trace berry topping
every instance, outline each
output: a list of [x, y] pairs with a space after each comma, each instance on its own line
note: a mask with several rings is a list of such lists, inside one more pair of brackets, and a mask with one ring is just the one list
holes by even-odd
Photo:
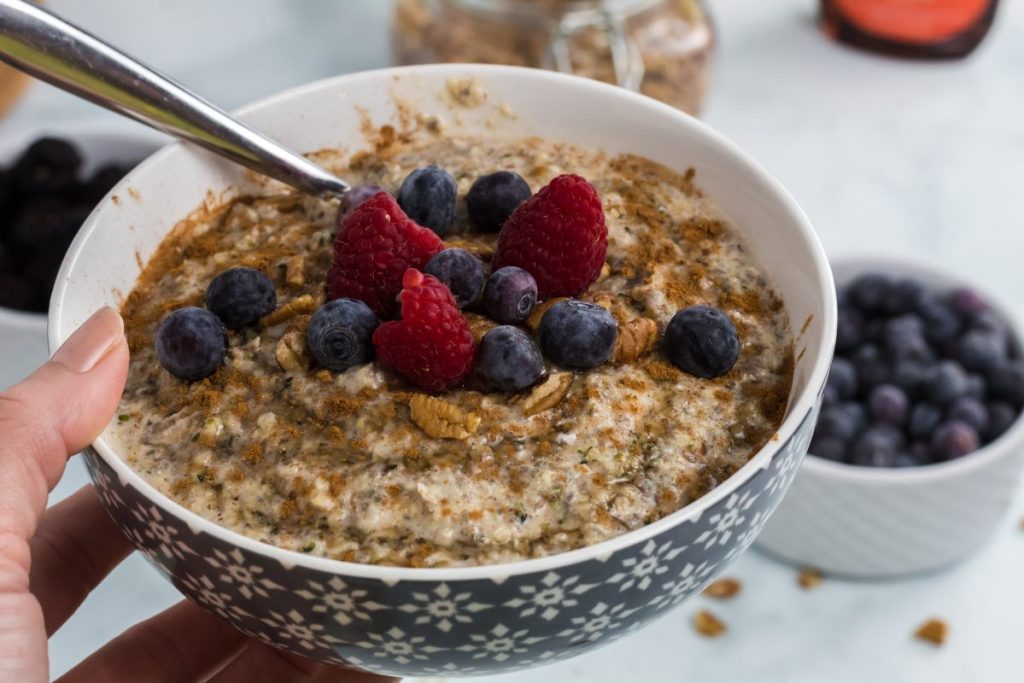
[[433, 256], [423, 269], [424, 273], [431, 275], [449, 287], [459, 307], [464, 308], [475, 303], [480, 297], [484, 284], [485, 279], [483, 263], [475, 256], [466, 250], [455, 248], [449, 248]]
[[319, 308], [310, 319], [307, 330], [307, 344], [312, 355], [324, 367], [337, 373], [366, 362], [372, 359], [374, 351], [371, 339], [374, 331], [379, 325], [379, 319], [364, 302], [346, 298], [341, 298], [328, 302]]
[[957, 420], [952, 420], [940, 426], [935, 432], [931, 441], [932, 455], [939, 461], [951, 460], [968, 454], [976, 450], [981, 444], [976, 430], [967, 423]]
[[394, 313], [397, 307], [395, 298], [402, 289], [402, 275], [409, 268], [422, 268], [430, 259], [444, 248], [442, 242], [434, 233], [410, 220], [391, 196], [382, 192], [361, 203], [341, 224], [335, 237], [333, 261], [328, 274], [328, 298], [333, 299], [345, 297], [364, 301], [378, 316], [387, 317]]
[[525, 320], [535, 308], [538, 297], [538, 286], [532, 275], [523, 269], [513, 266], [507, 266], [492, 272], [485, 285], [482, 304], [485, 312], [488, 316], [499, 323], [512, 324]]
[[598, 305], [574, 300], [566, 300], [553, 305], [543, 316], [538, 333], [541, 348], [546, 356], [560, 366], [574, 370], [587, 370], [598, 366], [608, 361], [612, 354], [618, 334], [616, 322], [608, 310]]
[[539, 296], [541, 300], [561, 296], [577, 296], [598, 279], [604, 264], [607, 246], [607, 230], [600, 198], [592, 185], [580, 176], [568, 174], [557, 177], [516, 209], [501, 229], [491, 267], [495, 270], [508, 266], [517, 266], [530, 272], [537, 281]]
[[223, 272], [214, 278], [207, 287], [206, 294], [207, 309], [221, 319], [228, 329], [237, 330], [252, 325], [276, 308], [277, 299], [273, 283], [267, 275], [256, 269], [245, 267], [236, 267]]
[[410, 218], [420, 225], [428, 228], [440, 236], [444, 236], [453, 224], [457, 192], [456, 180], [446, 171], [437, 166], [431, 165], [414, 170], [401, 183], [397, 197], [398, 203]]
[[382, 186], [375, 184], [367, 184], [353, 187], [341, 196], [339, 207], [339, 223], [344, 221], [355, 209], [367, 200], [379, 193], [387, 191]]
[[490, 385], [499, 390], [508, 392], [519, 391], [533, 385], [541, 377], [544, 367], [541, 351], [531, 337], [519, 328], [509, 325], [502, 325], [489, 330], [481, 340], [477, 364], [478, 370]]
[[466, 201], [469, 223], [474, 230], [485, 232], [498, 232], [512, 213], [520, 204], [531, 196], [531, 189], [523, 177], [513, 171], [500, 171], [477, 178], [468, 191]]
[[161, 321], [156, 333], [156, 352], [161, 365], [175, 377], [190, 382], [204, 378], [212, 374], [223, 364], [226, 352], [225, 328], [220, 319], [209, 311], [195, 307], [187, 307], [173, 311]]
[[372, 339], [381, 362], [404, 376], [417, 386], [431, 392], [439, 392], [458, 383], [472, 370], [476, 349], [473, 337], [466, 319], [462, 315], [450, 290], [435, 278], [410, 268], [402, 278], [403, 289], [399, 296], [402, 320], [383, 323], [374, 333]]
[[696, 305], [677, 312], [670, 321], [665, 332], [665, 352], [669, 359], [678, 367], [688, 373], [703, 378], [715, 378], [728, 373], [737, 361], [740, 350], [740, 341], [735, 327], [731, 321], [721, 310], [705, 305]]

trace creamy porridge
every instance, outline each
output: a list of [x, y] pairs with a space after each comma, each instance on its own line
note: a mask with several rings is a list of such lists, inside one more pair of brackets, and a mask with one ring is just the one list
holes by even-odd
[[[735, 233], [702, 196], [692, 172], [682, 175], [639, 157], [615, 156], [539, 139], [468, 138], [437, 133], [402, 136], [385, 126], [373, 149], [351, 155], [325, 154], [319, 159], [356, 183], [377, 183], [393, 194], [411, 170], [428, 163], [446, 168], [458, 182], [454, 229], [444, 240], [489, 260], [498, 235], [471, 233], [467, 227], [465, 195], [476, 177], [501, 169], [517, 171], [535, 192], [560, 173], [576, 173], [588, 179], [600, 194], [608, 229], [607, 267], [580, 298], [608, 308], [618, 323], [614, 360], [578, 374], [546, 362], [544, 378], [519, 394], [490, 391], [472, 374], [461, 386], [430, 397], [376, 360], [335, 374], [313, 362], [303, 340], [310, 316], [324, 300], [338, 203], [284, 192], [237, 198], [179, 224], [148, 264], [123, 308], [133, 361], [115, 429], [131, 466], [166, 495], [220, 525], [280, 547], [355, 562], [411, 566], [454, 566], [514, 561], [579, 548], [640, 527], [697, 499], [737, 470], [774, 434], [786, 410], [793, 364], [790, 324], [780, 302]], [[254, 326], [229, 333], [225, 364], [209, 377], [189, 384], [163, 370], [153, 348], [157, 325], [169, 312], [184, 306], [204, 306], [204, 290], [216, 275], [234, 266], [250, 266], [272, 277], [278, 308]], [[738, 361], [726, 375], [708, 380], [680, 371], [657, 342], [675, 312], [696, 303], [719, 307], [735, 325], [741, 344]], [[465, 314], [476, 337], [495, 325], [477, 310]], [[534, 332], [542, 309], [521, 326]]]

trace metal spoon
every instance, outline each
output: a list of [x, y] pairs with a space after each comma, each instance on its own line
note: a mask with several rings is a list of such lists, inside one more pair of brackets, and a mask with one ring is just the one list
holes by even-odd
[[0, 60], [71, 93], [172, 135], [195, 143], [217, 154], [313, 195], [340, 195], [350, 186], [318, 165], [253, 130], [169, 78], [131, 58], [108, 44], [45, 10], [24, 0], [0, 0]]

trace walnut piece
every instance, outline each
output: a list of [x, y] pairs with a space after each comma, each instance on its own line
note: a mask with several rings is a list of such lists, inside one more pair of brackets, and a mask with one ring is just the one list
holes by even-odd
[[311, 314], [317, 308], [317, 303], [312, 295], [306, 294], [295, 299], [278, 308], [261, 319], [261, 325], [264, 327], [271, 327], [286, 321], [295, 316], [302, 314]]
[[289, 258], [285, 261], [286, 281], [290, 286], [301, 287], [306, 283], [305, 262], [305, 257], [302, 255], [296, 255]]
[[647, 318], [639, 318], [620, 325], [617, 339], [613, 354], [613, 361], [617, 363], [626, 363], [634, 361], [653, 349], [657, 343], [658, 333], [657, 323], [653, 319]]
[[723, 578], [713, 582], [705, 588], [702, 594], [707, 597], [722, 600], [730, 599], [736, 596], [742, 590], [742, 585], [739, 580], [731, 578]]
[[474, 313], [466, 313], [465, 316], [470, 328], [472, 334], [476, 343], [480, 343], [484, 335], [490, 330], [497, 326], [497, 323], [486, 316]]
[[475, 413], [466, 413], [457, 406], [443, 399], [422, 394], [416, 394], [409, 402], [410, 412], [412, 421], [428, 435], [434, 438], [465, 439], [477, 431], [481, 422], [480, 416]]
[[540, 384], [534, 387], [532, 391], [522, 399], [522, 406], [525, 416], [533, 416], [557, 405], [567, 394], [574, 380], [573, 374], [565, 372], [551, 374]]
[[303, 335], [296, 331], [291, 331], [281, 337], [275, 349], [275, 357], [280, 368], [287, 372], [294, 372], [302, 370], [308, 365], [309, 359]]
[[915, 637], [921, 640], [931, 643], [936, 646], [942, 646], [945, 642], [948, 636], [948, 626], [946, 622], [940, 619], [933, 618], [922, 624], [914, 633]]
[[538, 331], [542, 319], [545, 313], [554, 305], [562, 301], [566, 301], [567, 297], [557, 297], [546, 300], [537, 305], [526, 321], [526, 325], [534, 332]]
[[701, 635], [710, 638], [715, 638], [721, 636], [726, 632], [727, 628], [724, 622], [723, 622], [707, 610], [701, 610], [695, 614], [693, 622], [695, 630]]
[[799, 586], [805, 590], [812, 590], [820, 586], [823, 581], [823, 576], [821, 571], [815, 568], [808, 567], [803, 569], [799, 574], [797, 580]]

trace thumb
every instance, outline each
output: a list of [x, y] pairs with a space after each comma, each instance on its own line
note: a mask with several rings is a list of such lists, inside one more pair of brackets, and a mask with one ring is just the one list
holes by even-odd
[[129, 355], [121, 318], [113, 308], [103, 308], [87, 320], [60, 348], [50, 360], [24, 381], [0, 394], [0, 490], [5, 492], [0, 502], [0, 530], [28, 539], [34, 531], [36, 519], [45, 507], [47, 495], [61, 477], [68, 456], [82, 449], [98, 436], [114, 414], [126, 381]]

